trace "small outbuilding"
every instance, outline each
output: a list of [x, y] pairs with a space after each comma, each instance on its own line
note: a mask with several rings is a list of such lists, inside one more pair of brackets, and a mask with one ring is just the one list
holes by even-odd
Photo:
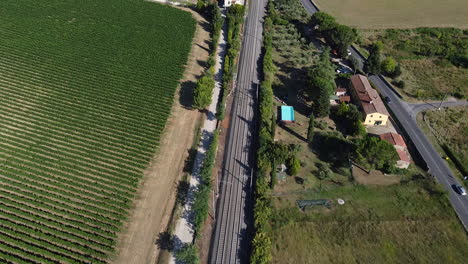
[[294, 108], [291, 106], [281, 106], [281, 122], [287, 123], [291, 123], [295, 121]]

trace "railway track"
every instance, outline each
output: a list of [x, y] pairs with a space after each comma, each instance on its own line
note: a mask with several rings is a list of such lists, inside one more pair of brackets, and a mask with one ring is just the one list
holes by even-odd
[[254, 166], [254, 155], [256, 150], [254, 142], [256, 123], [255, 117], [257, 100], [257, 92], [259, 81], [258, 62], [261, 51], [262, 39], [262, 26], [266, 0], [257, 0], [249, 2], [248, 13], [245, 25], [243, 42], [240, 56], [237, 80], [235, 89], [231, 114], [231, 121], [226, 142], [227, 146], [224, 155], [223, 165], [219, 185], [219, 197], [217, 205], [215, 229], [210, 251], [210, 263], [248, 263], [250, 239], [248, 229], [250, 227], [252, 210], [252, 170]]

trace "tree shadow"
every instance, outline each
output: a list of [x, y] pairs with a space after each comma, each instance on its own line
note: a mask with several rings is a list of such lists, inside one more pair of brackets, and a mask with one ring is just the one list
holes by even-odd
[[159, 233], [155, 243], [157, 245], [158, 249], [172, 251], [174, 248], [174, 241], [173, 237], [171, 233], [167, 231], [165, 231], [160, 233]]
[[187, 200], [187, 195], [190, 187], [190, 183], [184, 180], [180, 180], [177, 186], [176, 193], [176, 204], [183, 206], [184, 206]]
[[306, 142], [307, 140], [307, 139], [292, 129], [286, 125], [284, 125], [281, 121], [279, 124], [280, 128], [281, 127], [286, 131], [291, 134], [293, 135], [302, 141]]
[[293, 66], [290, 66], [288, 62], [277, 64], [278, 70], [285, 74], [278, 74], [277, 77], [280, 81], [282, 85], [273, 85], [273, 92], [276, 97], [284, 101], [288, 105], [294, 106], [296, 112], [306, 116], [310, 115], [311, 110], [309, 104], [307, 103], [311, 98], [306, 94], [305, 90], [307, 86], [307, 73], [308, 69], [307, 67], [297, 68]]
[[340, 136], [336, 133], [315, 133], [312, 144], [310, 146], [317, 155], [320, 160], [330, 163], [334, 166], [341, 167], [348, 165], [350, 156], [354, 149], [354, 144], [350, 141]]
[[186, 81], [181, 83], [181, 85], [179, 93], [179, 102], [184, 108], [189, 109], [194, 109], [192, 108], [193, 102], [193, 95], [196, 85], [196, 83], [192, 81]]
[[198, 65], [202, 67], [203, 69], [204, 67], [204, 73], [208, 67], [208, 65], [207, 61], [199, 60], [197, 60]]
[[190, 173], [192, 172], [194, 163], [195, 162], [195, 158], [197, 153], [197, 149], [196, 148], [192, 148], [188, 150], [188, 156], [185, 161], [184, 167], [183, 168], [183, 172]]

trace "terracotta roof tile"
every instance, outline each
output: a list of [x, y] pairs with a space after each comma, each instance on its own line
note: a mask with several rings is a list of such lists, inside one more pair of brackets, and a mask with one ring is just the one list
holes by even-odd
[[397, 152], [400, 160], [407, 162], [410, 162], [411, 161], [409, 156], [404, 150], [400, 149], [396, 149]]
[[389, 114], [383, 102], [375, 89], [372, 88], [368, 80], [365, 76], [361, 75], [353, 75], [351, 78], [351, 83], [359, 99], [361, 105], [365, 114], [380, 113], [389, 116]]
[[406, 145], [401, 135], [400, 135], [396, 133], [390, 132], [388, 133], [387, 133], [379, 135], [379, 136], [381, 139], [386, 141], [393, 145], [405, 147], [406, 149]]

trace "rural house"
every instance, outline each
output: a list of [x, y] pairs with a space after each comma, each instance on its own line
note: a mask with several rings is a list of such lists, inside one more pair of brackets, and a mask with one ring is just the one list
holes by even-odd
[[346, 88], [338, 87], [335, 92], [335, 94], [330, 96], [330, 105], [337, 105], [343, 102], [345, 103], [349, 103], [351, 99], [350, 96], [347, 95], [347, 91]]
[[363, 115], [364, 122], [363, 124], [367, 126], [379, 125], [386, 126], [389, 116], [389, 115], [383, 102], [375, 89], [372, 88], [368, 80], [365, 76], [361, 75], [352, 75], [350, 84], [351, 96], [356, 103], [360, 109]]
[[399, 157], [396, 167], [404, 169], [407, 169], [411, 161], [410, 156], [408, 153], [407, 147], [404, 141], [402, 136], [396, 133], [390, 132], [391, 133], [387, 133], [379, 135], [380, 138], [388, 142], [394, 146]]

